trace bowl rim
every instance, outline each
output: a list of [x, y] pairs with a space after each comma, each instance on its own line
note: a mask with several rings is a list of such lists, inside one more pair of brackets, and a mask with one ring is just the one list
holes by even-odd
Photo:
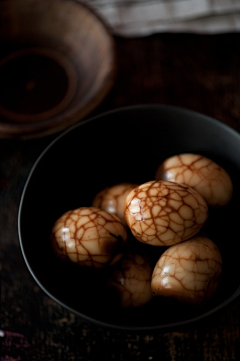
[[[24, 123], [1, 121], [1, 115], [0, 118], [0, 138], [7, 139], [11, 138], [26, 139], [33, 139], [56, 133], [64, 130], [68, 127], [83, 119], [101, 103], [107, 95], [113, 86], [117, 75], [117, 63], [116, 46], [114, 36], [112, 33], [110, 26], [101, 15], [96, 12], [91, 5], [77, 0], [69, 0], [66, 2], [63, 0], [52, 0], [57, 4], [62, 4], [68, 6], [75, 6], [81, 10], [81, 8], [85, 9], [101, 26], [102, 29], [105, 33], [105, 35], [109, 42], [109, 67], [103, 83], [98, 88], [96, 93], [86, 102], [82, 106], [79, 110], [78, 106], [71, 107], [64, 112], [64, 117], [62, 112], [44, 120], [31, 123], [31, 122]], [[10, 2], [7, 0], [3, 0], [0, 4], [2, 6]], [[36, 0], [40, 3], [44, 2], [41, 0]], [[17, 1], [18, 0], [12, 0], [12, 2]], [[29, 2], [33, 0], [25, 0]], [[43, 1], [47, 4], [47, 0]], [[49, 125], [49, 119], [51, 120]]]
[[194, 110], [182, 107], [162, 104], [154, 104], [133, 105], [125, 106], [106, 111], [75, 124], [65, 130], [49, 143], [37, 158], [32, 167], [27, 177], [27, 179], [23, 188], [18, 210], [18, 236], [21, 252], [28, 270], [35, 281], [45, 294], [66, 309], [85, 320], [97, 325], [121, 331], [150, 331], [168, 332], [187, 327], [197, 323], [203, 322], [219, 313], [220, 311], [228, 306], [238, 299], [240, 295], [240, 287], [236, 289], [233, 295], [217, 306], [206, 312], [198, 316], [182, 321], [153, 326], [136, 326], [122, 325], [106, 322], [84, 314], [67, 305], [52, 294], [49, 290], [45, 288], [32, 269], [25, 254], [24, 243], [21, 233], [21, 223], [22, 209], [26, 192], [32, 176], [39, 163], [48, 151], [52, 147], [69, 133], [80, 127], [93, 121], [98, 120], [106, 116], [115, 114], [119, 112], [154, 109], [180, 113], [203, 117], [209, 122], [216, 125], [226, 131], [231, 133], [233, 136], [238, 137], [240, 142], [240, 134], [230, 126], [217, 119]]

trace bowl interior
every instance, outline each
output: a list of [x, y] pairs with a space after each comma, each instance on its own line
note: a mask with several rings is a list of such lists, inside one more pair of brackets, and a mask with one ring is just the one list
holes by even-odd
[[5, 1], [0, 2], [0, 21], [1, 25], [0, 36], [0, 75], [1, 79], [0, 90], [0, 133], [1, 137], [14, 136], [24, 136], [38, 134], [52, 133], [63, 129], [82, 118], [89, 112], [97, 106], [109, 90], [114, 78], [114, 46], [112, 36], [101, 19], [87, 7], [79, 2], [72, 0], [68, 1], [60, 0], [24, 0], [20, 2], [17, 0]]
[[[240, 280], [238, 276], [238, 252], [233, 252], [238, 231], [238, 215], [236, 211], [240, 198], [239, 188], [240, 174], [240, 135], [218, 121], [195, 112], [167, 106], [153, 105], [124, 108], [101, 115], [74, 126], [56, 139], [39, 158], [29, 176], [22, 198], [19, 213], [19, 230], [20, 242], [25, 260], [34, 278], [47, 294], [61, 304], [81, 316], [105, 325], [127, 328], [164, 328], [188, 323], [212, 313], [235, 298], [239, 293]], [[209, 304], [201, 308], [180, 306], [174, 307], [170, 302], [163, 305], [156, 299], [141, 308], [129, 311], [124, 311], [117, 307], [115, 296], [103, 284], [108, 271], [100, 271], [94, 272], [58, 261], [52, 253], [49, 239], [52, 226], [58, 217], [68, 210], [84, 206], [90, 206], [93, 198], [104, 187], [122, 182], [143, 183], [153, 179], [158, 165], [167, 157], [184, 152], [198, 153], [209, 157], [221, 165], [229, 172], [234, 184], [234, 196], [229, 205], [219, 210], [211, 211], [205, 229], [208, 236], [218, 245], [223, 257], [223, 279], [218, 292]]]

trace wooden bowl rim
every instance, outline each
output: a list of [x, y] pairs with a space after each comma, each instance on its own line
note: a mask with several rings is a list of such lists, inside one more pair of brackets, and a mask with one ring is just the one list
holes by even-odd
[[[78, 0], [68, 0], [67, 3], [70, 3], [79, 8], [83, 8], [88, 11], [95, 21], [99, 23], [109, 43], [109, 67], [103, 83], [98, 86], [97, 91], [86, 100], [85, 102], [83, 97], [83, 103], [80, 108], [76, 105], [48, 119], [42, 121], [31, 123], [23, 123], [2, 121], [0, 115], [0, 138], [7, 139], [15, 138], [22, 139], [28, 139], [37, 138], [53, 134], [62, 131], [81, 120], [97, 107], [103, 100], [109, 92], [113, 85], [115, 80], [117, 71], [116, 52], [116, 48], [114, 38], [109, 26], [98, 13], [96, 13], [91, 6]], [[64, 0], [51, 0], [57, 3], [64, 3]], [[9, 3], [9, 0], [3, 0], [1, 3], [2, 7], [5, 3]], [[19, 1], [17, 0], [11, 0], [12, 3]], [[34, 0], [37, 1], [42, 2], [42, 0]]]

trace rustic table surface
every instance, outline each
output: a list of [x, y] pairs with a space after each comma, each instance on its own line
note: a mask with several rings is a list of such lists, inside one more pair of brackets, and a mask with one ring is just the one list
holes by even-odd
[[[1, 289], [0, 299], [1, 305], [0, 360], [86, 360], [161, 360], [197, 360], [201, 361], [230, 360], [240, 360], [239, 334], [240, 330], [240, 299], [220, 313], [218, 319], [213, 322], [170, 333], [154, 333], [119, 332], [112, 329], [105, 329], [79, 318], [49, 298], [37, 285], [28, 271], [23, 259], [19, 245], [17, 225], [18, 209], [21, 195], [26, 179], [33, 164], [41, 152], [57, 135], [52, 135], [33, 140], [0, 140], [0, 267]], [[203, 35], [185, 34], [158, 34], [144, 38], [127, 39], [115, 37], [118, 66], [117, 78], [111, 91], [102, 103], [89, 117], [119, 107], [138, 104], [154, 103], [174, 105], [195, 110], [214, 117], [240, 131], [240, 34]]]

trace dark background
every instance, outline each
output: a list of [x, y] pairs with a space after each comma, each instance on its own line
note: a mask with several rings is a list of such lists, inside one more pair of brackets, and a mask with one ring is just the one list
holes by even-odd
[[[0, 335], [0, 360], [90, 360], [190, 360], [208, 361], [223, 360], [240, 360], [239, 338], [240, 300], [236, 301], [220, 313], [217, 318], [185, 329], [164, 334], [158, 333], [153, 334], [130, 332], [123, 332], [102, 328], [79, 318], [56, 303], [43, 293], [29, 273], [23, 259], [18, 241], [17, 220], [18, 210], [21, 194], [27, 177], [32, 166], [40, 153], [58, 134], [34, 140], [12, 140], [0, 139], [0, 285], [1, 289], [0, 298], [0, 327], [3, 331]], [[158, 34], [143, 38], [126, 39], [115, 36], [118, 68], [116, 81], [109, 94], [98, 108], [86, 118], [119, 107], [138, 104], [168, 104], [191, 109], [216, 118], [240, 132], [240, 33], [216, 35], [174, 34]]]

